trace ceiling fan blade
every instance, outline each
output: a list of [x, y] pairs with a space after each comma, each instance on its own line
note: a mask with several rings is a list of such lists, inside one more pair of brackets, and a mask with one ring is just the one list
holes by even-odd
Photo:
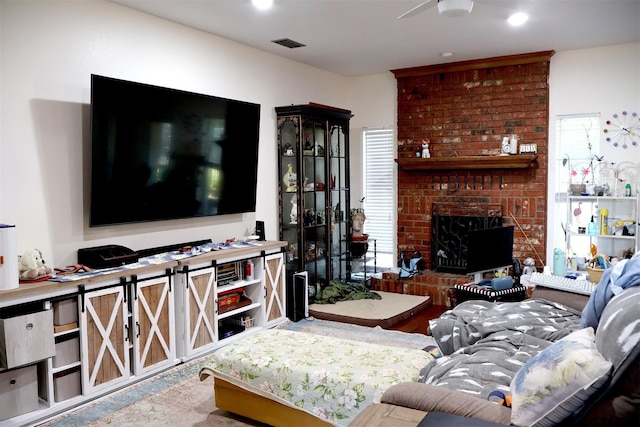
[[417, 14], [428, 8], [436, 5], [438, 1], [432, 0], [427, 0], [404, 13], [400, 15], [397, 19], [401, 19], [409, 17]]

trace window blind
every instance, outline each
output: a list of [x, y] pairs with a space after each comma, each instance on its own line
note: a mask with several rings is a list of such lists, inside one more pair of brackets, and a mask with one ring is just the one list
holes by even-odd
[[395, 249], [396, 220], [396, 205], [394, 173], [394, 158], [395, 154], [394, 133], [393, 129], [389, 127], [382, 128], [365, 128], [363, 133], [364, 157], [363, 179], [364, 183], [364, 198], [363, 205], [366, 217], [365, 232], [370, 235], [370, 239], [376, 239], [378, 257], [380, 266], [392, 266]]

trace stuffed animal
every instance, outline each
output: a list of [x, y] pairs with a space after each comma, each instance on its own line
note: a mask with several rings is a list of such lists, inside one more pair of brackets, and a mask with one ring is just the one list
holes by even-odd
[[25, 280], [30, 280], [50, 274], [53, 270], [48, 266], [47, 266], [43, 258], [40, 250], [35, 249], [28, 250], [22, 255], [18, 257], [19, 278]]

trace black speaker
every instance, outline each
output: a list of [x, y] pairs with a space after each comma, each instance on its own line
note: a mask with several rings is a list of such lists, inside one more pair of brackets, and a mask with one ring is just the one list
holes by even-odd
[[78, 263], [92, 268], [99, 269], [120, 266], [137, 262], [140, 254], [126, 247], [118, 245], [106, 245], [104, 246], [78, 249]]
[[287, 293], [286, 297], [287, 313], [287, 317], [292, 321], [297, 322], [307, 317], [308, 317], [308, 290], [307, 285], [308, 281], [307, 276], [307, 272], [301, 272], [297, 273], [289, 272], [287, 279]]
[[263, 241], [265, 241], [265, 231], [264, 222], [262, 221], [256, 221], [255, 234], [258, 236], [258, 240]]

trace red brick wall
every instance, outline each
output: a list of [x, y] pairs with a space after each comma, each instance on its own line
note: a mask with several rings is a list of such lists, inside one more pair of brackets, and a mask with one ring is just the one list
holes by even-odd
[[[536, 167], [525, 169], [414, 171], [398, 170], [398, 250], [420, 250], [430, 267], [431, 212], [433, 203], [446, 202], [466, 206], [501, 205], [506, 224], [515, 225], [514, 255], [521, 259], [532, 256], [540, 267], [540, 257], [544, 264], [546, 233], [547, 188], [548, 92], [549, 61], [553, 52], [529, 54], [399, 70], [394, 70], [398, 87], [397, 111], [398, 119], [398, 158], [415, 157], [424, 139], [429, 141], [431, 157], [495, 155], [500, 153], [502, 137], [516, 133], [519, 143], [537, 143], [538, 158]], [[402, 284], [402, 293], [431, 295], [435, 304], [447, 304], [447, 288], [465, 277], [428, 272]], [[399, 288], [394, 278], [388, 277], [373, 284], [375, 288]]]

